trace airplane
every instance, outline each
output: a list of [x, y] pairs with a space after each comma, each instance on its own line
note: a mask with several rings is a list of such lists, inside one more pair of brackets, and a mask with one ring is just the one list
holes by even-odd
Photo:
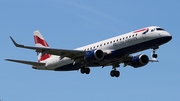
[[[110, 76], [113, 77], [120, 77], [120, 72], [116, 69], [121, 66], [119, 65], [123, 63], [125, 68], [128, 64], [128, 66], [133, 66], [131, 67], [138, 68], [146, 65], [150, 62], [158, 62], [157, 57], [156, 51], [159, 47], [160, 46], [168, 42], [172, 39], [172, 37], [167, 31], [160, 27], [156, 26], [149, 26], [151, 27], [147, 27], [140, 29], [121, 35], [101, 41], [72, 50], [68, 49], [66, 49], [50, 48], [48, 44], [41, 34], [38, 30], [34, 31], [34, 35], [35, 47], [33, 46], [28, 46], [20, 44], [18, 44], [10, 35], [10, 38], [15, 46], [17, 47], [24, 48], [36, 51], [37, 53], [38, 60], [37, 62], [21, 60], [11, 59], [5, 59], [5, 60], [24, 64], [31, 65], [33, 69], [43, 70], [64, 71], [68, 71], [79, 70], [83, 74], [89, 74], [90, 72], [90, 67], [99, 67], [112, 66], [112, 70], [110, 72]], [[132, 55], [133, 54], [148, 49], [152, 49], [151, 59], [150, 60], [148, 56], [144, 54]]]

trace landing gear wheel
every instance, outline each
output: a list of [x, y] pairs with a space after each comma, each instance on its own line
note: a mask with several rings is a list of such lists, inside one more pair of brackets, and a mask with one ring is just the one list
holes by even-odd
[[154, 58], [157, 58], [159, 56], [156, 54], [152, 54], [153, 59]]
[[85, 72], [85, 68], [81, 68], [81, 70], [80, 70], [83, 75]]
[[119, 71], [115, 71], [115, 77], [119, 77], [120, 76], [120, 72]]
[[80, 71], [81, 71], [82, 74], [86, 73], [87, 74], [91, 73], [90, 72], [90, 68], [86, 68], [82, 67]]
[[158, 46], [154, 46], [153, 51], [152, 58], [157, 58], [158, 56], [156, 53], [156, 49], [160, 48]]
[[110, 76], [113, 77], [119, 77], [120, 76], [120, 72], [115, 70], [113, 70], [110, 72]]
[[115, 70], [112, 70], [110, 73], [111, 77], [114, 77], [115, 75]]
[[85, 68], [85, 73], [88, 74], [90, 73], [90, 68]]

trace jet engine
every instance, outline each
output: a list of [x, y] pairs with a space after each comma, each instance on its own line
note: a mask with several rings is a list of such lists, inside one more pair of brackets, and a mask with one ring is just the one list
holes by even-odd
[[90, 62], [95, 62], [103, 59], [104, 57], [104, 52], [101, 50], [90, 50], [92, 51], [87, 51], [84, 57], [85, 61]]
[[147, 65], [149, 61], [149, 57], [147, 55], [141, 54], [140, 55], [134, 56], [132, 57], [131, 62], [131, 66], [134, 66], [132, 67], [137, 68]]

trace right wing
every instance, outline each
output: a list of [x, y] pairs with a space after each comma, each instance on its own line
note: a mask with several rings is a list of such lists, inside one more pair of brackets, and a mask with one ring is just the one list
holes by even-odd
[[30, 61], [19, 60], [9, 59], [5, 59], [6, 61], [10, 61], [24, 64], [35, 66], [45, 66], [45, 63], [34, 62]]
[[34, 50], [37, 52], [41, 52], [50, 54], [54, 55], [58, 55], [62, 57], [68, 57], [72, 59], [83, 58], [86, 53], [85, 51], [77, 50], [73, 50], [59, 49], [52, 48], [42, 47], [37, 47], [27, 46], [20, 44], [16, 43], [14, 39], [11, 37], [10, 37], [12, 41], [16, 47], [24, 48]]

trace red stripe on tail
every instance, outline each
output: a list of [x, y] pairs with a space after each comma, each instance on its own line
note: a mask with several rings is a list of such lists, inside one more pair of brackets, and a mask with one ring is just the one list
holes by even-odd
[[48, 54], [45, 54], [42, 56], [41, 57], [38, 61], [39, 62], [47, 59], [52, 55]]
[[42, 39], [37, 36], [34, 36], [35, 44], [40, 44], [46, 47], [50, 47], [49, 46], [46, 41]]

